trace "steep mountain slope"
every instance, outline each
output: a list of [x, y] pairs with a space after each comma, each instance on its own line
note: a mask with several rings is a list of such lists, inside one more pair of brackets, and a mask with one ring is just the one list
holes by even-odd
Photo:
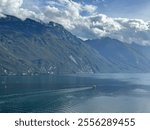
[[[122, 72], [150, 72], [150, 57], [149, 59], [150, 53], [150, 46], [149, 48], [147, 47], [135, 44], [130, 44], [124, 43], [120, 41], [114, 39], [108, 38], [101, 38], [103, 39], [87, 40], [86, 43], [88, 44], [92, 47], [99, 51], [99, 54], [103, 56], [108, 60], [114, 64], [117, 68], [121, 69]], [[146, 52], [147, 50], [147, 54]]]
[[25, 74], [46, 73], [55, 74], [66, 73], [89, 72], [87, 73], [106, 72], [112, 72], [119, 70], [111, 64], [108, 60], [98, 54], [99, 53], [87, 45], [81, 40], [66, 30], [61, 25], [51, 22], [47, 24], [29, 19], [27, 19], [24, 21], [12, 16], [8, 16], [4, 18], [0, 18], [0, 75], [9, 74]]
[[140, 46], [142, 45], [135, 44], [131, 44], [131, 46], [134, 50], [138, 52], [143, 56], [149, 60], [150, 60], [150, 46], [148, 45]]

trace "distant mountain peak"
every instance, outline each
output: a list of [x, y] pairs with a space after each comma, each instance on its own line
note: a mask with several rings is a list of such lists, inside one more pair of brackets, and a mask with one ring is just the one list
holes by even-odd
[[149, 72], [150, 60], [150, 48], [149, 46], [145, 46], [139, 45], [135, 43], [131, 44], [125, 43], [115, 39], [110, 39], [112, 38], [104, 37], [106, 38], [90, 40], [86, 41], [86, 43], [98, 51], [100, 55], [101, 55], [111, 62], [113, 63], [119, 68], [123, 71], [128, 72]]

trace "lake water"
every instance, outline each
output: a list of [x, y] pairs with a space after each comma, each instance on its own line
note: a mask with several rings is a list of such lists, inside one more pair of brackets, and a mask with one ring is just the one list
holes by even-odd
[[107, 112], [116, 113], [120, 113], [120, 112], [124, 113], [150, 112], [150, 74], [103, 74], [91, 75], [83, 74], [81, 75], [74, 75], [50, 76], [46, 75], [36, 76], [0, 76], [0, 112], [2, 113], [6, 112], [10, 113], [19, 112], [45, 112], [49, 113], [54, 112], [83, 112], [90, 113], [94, 112], [109, 113]]

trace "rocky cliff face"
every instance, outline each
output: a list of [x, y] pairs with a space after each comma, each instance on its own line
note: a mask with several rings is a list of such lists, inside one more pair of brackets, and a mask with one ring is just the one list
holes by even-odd
[[86, 72], [90, 73], [107, 72], [112, 72], [118, 69], [110, 62], [102, 56], [96, 51], [86, 44], [80, 39], [73, 35], [71, 33], [64, 29], [64, 27], [58, 24], [51, 22], [47, 24], [39, 22], [29, 19], [23, 21], [15, 17], [11, 16], [7, 16], [4, 18], [0, 18], [0, 75], [15, 74], [34, 74], [47, 73], [51, 74], [70, 73]]

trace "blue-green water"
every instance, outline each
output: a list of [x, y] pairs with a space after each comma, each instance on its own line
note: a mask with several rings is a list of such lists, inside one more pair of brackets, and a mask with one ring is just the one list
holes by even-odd
[[139, 112], [150, 112], [150, 74], [105, 74], [89, 75], [81, 74], [83, 75], [48, 76], [49, 75], [33, 76], [0, 76], [0, 112], [2, 113], [7, 112], [11, 113], [16, 112], [49, 112], [106, 112], [104, 113], [111, 112], [134, 112], [132, 113]]

